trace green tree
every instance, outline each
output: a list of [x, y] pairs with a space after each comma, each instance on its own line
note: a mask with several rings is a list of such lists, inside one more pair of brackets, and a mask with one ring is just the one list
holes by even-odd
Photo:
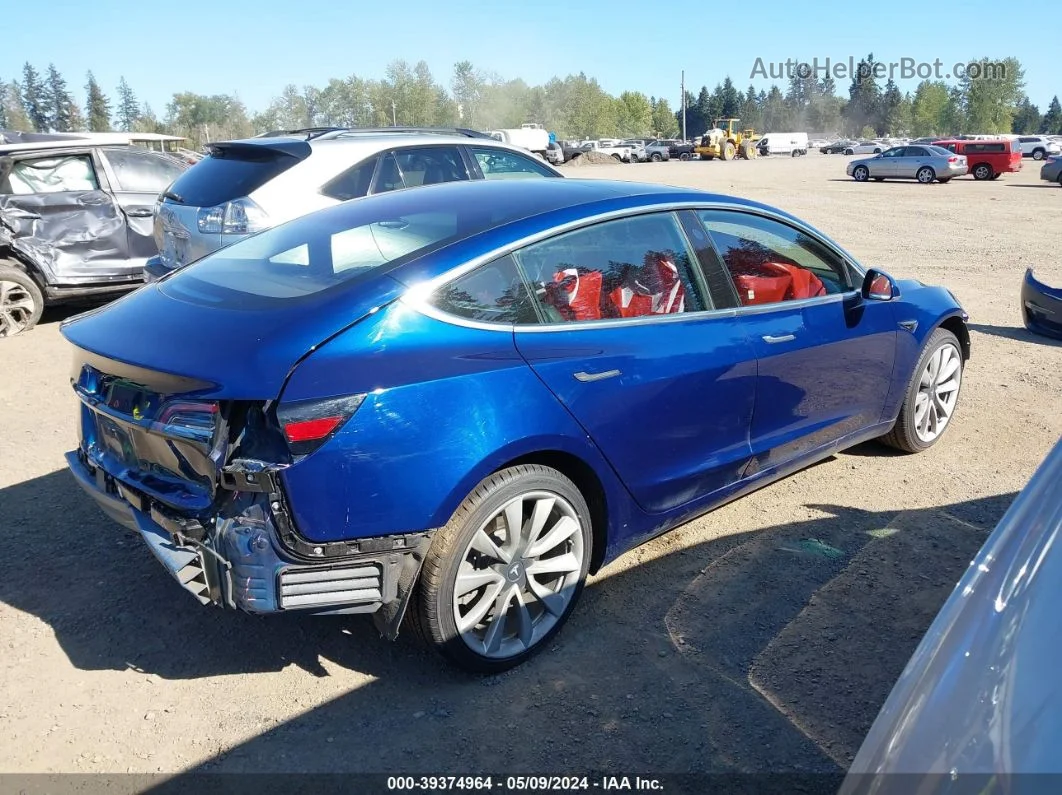
[[903, 103], [903, 96], [891, 77], [887, 82], [880, 101], [880, 119], [875, 125], [878, 135], [897, 135], [901, 130], [901, 107]]
[[1023, 96], [1024, 72], [1017, 58], [1007, 58], [997, 64], [984, 57], [980, 62], [980, 73], [975, 75], [970, 66], [958, 85], [963, 95], [967, 126], [971, 127], [969, 132], [982, 133], [1009, 133], [1012, 127], [1013, 119]]
[[481, 100], [484, 80], [482, 74], [474, 68], [471, 62], [466, 60], [455, 64], [451, 81], [451, 89], [459, 110], [463, 123], [474, 127], [477, 122], [477, 110]]
[[616, 101], [617, 131], [622, 137], [645, 136], [651, 133], [654, 128], [654, 118], [653, 109], [650, 99], [640, 92], [627, 91], [620, 94]]
[[46, 132], [49, 128], [49, 117], [45, 92], [45, 87], [38, 73], [30, 63], [26, 62], [23, 67], [22, 104], [29, 122], [36, 132]]
[[22, 99], [22, 88], [18, 81], [13, 81], [7, 85], [6, 90], [0, 92], [0, 100], [4, 105], [4, 111], [6, 118], [7, 128], [16, 131], [29, 131], [32, 127], [25, 110]]
[[877, 126], [881, 121], [881, 91], [873, 70], [875, 62], [872, 53], [860, 61], [849, 89], [849, 100], [845, 108], [845, 121], [850, 132], [861, 131], [866, 126]]
[[1012, 122], [1011, 132], [1015, 134], [1032, 134], [1038, 132], [1042, 118], [1039, 109], [1036, 105], [1032, 104], [1028, 97], [1024, 97], [1020, 104]]
[[43, 100], [48, 118], [48, 123], [51, 129], [57, 132], [68, 132], [72, 130], [71, 107], [74, 103], [65, 81], [53, 63], [49, 63], [46, 82], [43, 93]]
[[1041, 133], [1046, 134], [1062, 134], [1062, 106], [1057, 95], [1052, 98], [1047, 110], [1036, 129]]
[[679, 134], [679, 128], [669, 104], [665, 98], [654, 98], [651, 100], [652, 110], [652, 126], [654, 134], [666, 138], [670, 138]]
[[960, 134], [965, 131], [967, 123], [963, 92], [957, 85], [948, 89], [948, 96], [941, 115], [940, 124], [940, 133], [951, 135]]
[[7, 101], [8, 85], [0, 78], [0, 130], [4, 130], [8, 129]]
[[110, 102], [100, 87], [91, 71], [87, 72], [85, 117], [87, 117], [87, 126], [90, 131], [98, 132], [109, 131], [111, 127], [110, 117], [111, 113]]
[[117, 90], [118, 104], [116, 111], [116, 119], [119, 129], [126, 132], [133, 131], [140, 114], [140, 107], [133, 91], [123, 75], [119, 82]]
[[942, 81], [935, 81], [923, 80], [916, 88], [912, 102], [911, 134], [916, 137], [920, 137], [953, 132], [945, 128], [945, 115], [949, 102], [949, 90], [947, 84]]

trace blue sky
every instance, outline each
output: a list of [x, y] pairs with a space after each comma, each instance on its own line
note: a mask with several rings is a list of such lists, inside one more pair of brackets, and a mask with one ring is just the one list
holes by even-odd
[[[423, 0], [294, 3], [290, 0], [228, 0], [218, 3], [188, 3], [171, 0], [48, 0], [44, 3], [10, 2], [2, 15], [7, 34], [0, 50], [0, 80], [18, 78], [27, 59], [42, 71], [53, 61], [81, 98], [86, 70], [91, 69], [111, 97], [121, 75], [160, 117], [173, 92], [237, 93], [251, 110], [262, 109], [287, 83], [322, 85], [331, 77], [380, 78], [390, 60], [426, 61], [439, 81], [448, 86], [453, 63], [464, 60], [508, 78], [520, 77], [532, 84], [583, 70], [613, 94], [629, 89], [666, 97], [677, 106], [681, 71], [685, 69], [687, 88], [712, 87], [729, 74], [739, 88], [770, 86], [771, 79], [749, 80], [758, 57], [766, 64], [792, 59], [843, 62], [872, 52], [881, 62], [942, 62], [944, 74], [956, 63], [979, 57], [1019, 56], [1025, 69], [1026, 92], [1043, 111], [1053, 95], [1062, 91], [1053, 55], [1036, 24], [1020, 17], [1016, 6], [981, 0], [951, 4], [952, 11], [898, 12], [909, 6], [853, 3], [835, 4], [765, 0], [749, 3], [746, 11], [719, 14], [719, 3], [576, 0], [463, 0], [453, 3]], [[913, 89], [918, 79], [899, 82], [903, 90]], [[931, 24], [912, 24], [923, 15]]]

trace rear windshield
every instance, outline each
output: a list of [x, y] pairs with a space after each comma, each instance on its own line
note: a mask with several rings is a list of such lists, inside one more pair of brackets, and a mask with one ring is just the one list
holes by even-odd
[[460, 182], [377, 195], [318, 211], [226, 247], [173, 274], [160, 284], [160, 289], [174, 298], [244, 309], [309, 297], [410, 260], [442, 246], [546, 209], [556, 200], [531, 192], [520, 202], [500, 201], [494, 193], [481, 191], [488, 183]]
[[166, 200], [196, 207], [212, 207], [247, 195], [299, 162], [299, 158], [276, 151], [256, 148], [240, 151], [224, 150], [220, 153], [209, 155], [187, 170], [170, 186]]

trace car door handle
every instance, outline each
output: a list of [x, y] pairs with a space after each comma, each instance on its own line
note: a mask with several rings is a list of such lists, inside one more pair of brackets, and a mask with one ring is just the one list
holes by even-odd
[[786, 334], [781, 336], [764, 335], [762, 338], [765, 343], [779, 343], [791, 341], [795, 339], [795, 334]]
[[128, 217], [143, 218], [152, 217], [154, 214], [153, 210], [146, 208], [136, 208], [125, 211]]
[[581, 382], [590, 382], [602, 380], [614, 377], [621, 375], [621, 371], [616, 369], [595, 373], [589, 373], [581, 371], [574, 373], [574, 377]]

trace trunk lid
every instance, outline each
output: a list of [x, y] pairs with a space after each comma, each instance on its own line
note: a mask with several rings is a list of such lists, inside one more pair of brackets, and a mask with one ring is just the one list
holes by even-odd
[[[278, 398], [292, 367], [319, 345], [398, 295], [402, 287], [387, 276], [378, 276], [354, 291], [254, 308], [235, 309], [180, 300], [163, 292], [168, 279], [149, 285], [106, 307], [65, 322], [61, 333], [75, 346], [71, 382], [81, 403], [78, 457], [105, 490], [114, 491], [140, 510], [172, 509], [175, 521], [205, 516], [214, 503], [221, 470], [235, 449], [235, 440], [245, 427], [266, 422], [263, 406]], [[257, 434], [256, 445], [269, 435]]]

